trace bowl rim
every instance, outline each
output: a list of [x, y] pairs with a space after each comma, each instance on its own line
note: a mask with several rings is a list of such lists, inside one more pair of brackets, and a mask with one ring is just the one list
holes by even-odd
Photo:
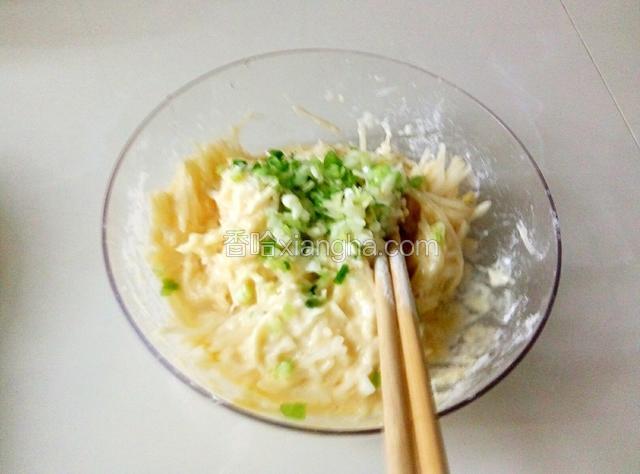
[[381, 54], [358, 50], [335, 48], [299, 48], [271, 51], [242, 58], [209, 70], [189, 81], [168, 95], [148, 113], [128, 138], [118, 157], [110, 175], [103, 203], [102, 216], [101, 243], [104, 263], [110, 285], [116, 299], [127, 320], [143, 343], [155, 358], [175, 377], [201, 395], [235, 413], [276, 426], [303, 432], [328, 435], [353, 435], [373, 434], [381, 432], [383, 427], [356, 429], [351, 428], [343, 429], [325, 428], [301, 425], [275, 419], [235, 405], [231, 402], [217, 397], [195, 382], [163, 356], [144, 334], [131, 315], [121, 295], [117, 285], [110, 260], [108, 246], [108, 220], [112, 190], [120, 168], [134, 142], [150, 122], [177, 97], [188, 91], [194, 86], [209, 78], [234, 67], [274, 57], [304, 54], [316, 54], [323, 53], [359, 56], [394, 63], [424, 73], [454, 89], [470, 99], [491, 116], [521, 147], [538, 176], [548, 199], [556, 238], [557, 261], [553, 284], [546, 309], [543, 316], [534, 333], [510, 364], [478, 391], [439, 413], [441, 417], [462, 408], [484, 395], [508, 376], [530, 351], [544, 329], [551, 313], [558, 292], [562, 262], [562, 246], [559, 217], [549, 186], [538, 165], [529, 151], [518, 137], [502, 119], [481, 101], [451, 81], [426, 69], [406, 61], [392, 58]]

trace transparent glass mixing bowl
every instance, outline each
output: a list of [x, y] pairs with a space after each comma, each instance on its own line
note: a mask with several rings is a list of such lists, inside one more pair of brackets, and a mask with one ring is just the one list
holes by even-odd
[[[522, 359], [541, 331], [550, 312], [559, 282], [561, 253], [559, 226], [550, 192], [538, 167], [521, 142], [499, 118], [473, 97], [442, 78], [410, 64], [370, 54], [336, 50], [295, 50], [266, 54], [244, 59], [208, 72], [167, 97], [136, 129], [119, 157], [109, 183], [103, 214], [103, 251], [109, 279], [118, 302], [141, 339], [158, 360], [178, 378], [202, 394], [234, 410], [281, 425], [328, 432], [364, 432], [380, 429], [381, 421], [377, 416], [369, 419], [309, 418], [303, 422], [290, 422], [275, 414], [258, 413], [232, 405], [234, 388], [193, 367], [178, 348], [163, 338], [158, 330], [170, 315], [167, 303], [159, 294], [159, 283], [146, 262], [149, 222], [149, 194], [168, 185], [179, 161], [202, 145], [228, 134], [229, 128], [253, 112], [254, 118], [243, 128], [241, 141], [248, 150], [256, 152], [293, 143], [350, 141], [357, 142], [356, 122], [365, 112], [387, 120], [394, 133], [393, 145], [416, 159], [426, 146], [434, 150], [439, 142], [445, 143], [449, 151], [465, 158], [473, 169], [482, 198], [493, 202], [490, 212], [474, 229], [482, 239], [477, 263], [489, 266], [499, 260], [509, 267], [512, 283], [494, 290], [497, 304], [469, 324], [452, 349], [452, 366], [465, 367], [460, 381], [434, 387], [440, 414], [451, 412], [478, 397], [500, 381]], [[338, 135], [291, 110], [295, 104], [338, 126], [344, 135]], [[492, 335], [490, 345], [478, 342], [478, 333]], [[370, 144], [380, 137], [369, 136]]]

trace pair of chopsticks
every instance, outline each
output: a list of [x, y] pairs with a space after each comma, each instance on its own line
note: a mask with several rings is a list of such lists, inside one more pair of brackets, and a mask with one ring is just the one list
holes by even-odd
[[404, 256], [398, 251], [388, 257], [384, 255], [377, 257], [375, 263], [376, 301], [384, 423], [384, 432], [387, 472], [395, 474], [448, 473], [447, 461], [423, 350], [418, 336], [417, 315]]

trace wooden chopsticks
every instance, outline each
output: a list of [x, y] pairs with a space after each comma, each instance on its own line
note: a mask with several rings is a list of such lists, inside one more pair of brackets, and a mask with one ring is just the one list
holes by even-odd
[[375, 263], [376, 300], [384, 422], [387, 472], [407, 474], [412, 473], [448, 473], [447, 462], [424, 355], [418, 335], [417, 314], [404, 257], [400, 252], [394, 252], [387, 261], [387, 256], [378, 256]]
[[387, 256], [378, 256], [375, 261], [376, 303], [376, 312], [380, 357], [381, 385], [382, 390], [385, 446], [385, 455], [388, 473], [399, 474], [414, 474], [415, 468], [410, 413], [408, 409], [408, 398], [402, 365], [402, 352], [396, 320], [396, 309]]

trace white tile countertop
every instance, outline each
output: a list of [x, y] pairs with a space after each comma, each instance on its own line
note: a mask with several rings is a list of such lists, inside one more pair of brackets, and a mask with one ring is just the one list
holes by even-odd
[[605, 2], [584, 0], [546, 1], [411, 2], [354, 0], [347, 2], [248, 1], [170, 2], [62, 0], [57, 2], [7, 1], [0, 3], [0, 418], [0, 473], [382, 473], [382, 436], [321, 436], [284, 430], [241, 417], [204, 399], [168, 374], [139, 341], [122, 314], [107, 283], [100, 246], [100, 216], [107, 180], [120, 149], [138, 123], [165, 96], [195, 76], [235, 59], [267, 51], [305, 47], [335, 47], [369, 51], [412, 62], [445, 77], [480, 99], [510, 126], [538, 161], [556, 201], [562, 227], [563, 263], [560, 291], [551, 317], [537, 344], [513, 373], [483, 397], [441, 421], [453, 473], [640, 473], [640, 310], [640, 149], [633, 136], [640, 137], [640, 4], [637, 0]]

